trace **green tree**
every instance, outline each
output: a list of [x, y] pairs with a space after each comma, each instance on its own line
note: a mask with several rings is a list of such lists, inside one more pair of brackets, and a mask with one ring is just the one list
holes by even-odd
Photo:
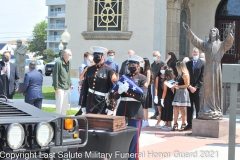
[[47, 40], [47, 30], [46, 32], [47, 24], [45, 20], [41, 22], [36, 24], [34, 27], [32, 38], [29, 43], [28, 49], [32, 52], [36, 52], [38, 55], [42, 55], [44, 50], [46, 49], [46, 45], [45, 41]]
[[44, 49], [42, 56], [44, 57], [42, 59], [46, 62], [48, 63], [53, 61], [55, 59], [56, 53], [51, 49], [46, 49], [45, 51]]

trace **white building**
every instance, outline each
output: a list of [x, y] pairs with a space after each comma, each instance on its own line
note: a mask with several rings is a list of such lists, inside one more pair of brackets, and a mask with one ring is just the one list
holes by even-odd
[[55, 52], [59, 52], [58, 46], [60, 42], [61, 36], [65, 28], [65, 5], [66, 1], [64, 0], [46, 0], [46, 5], [48, 6], [48, 10], [47, 23], [48, 23], [47, 28], [47, 39], [46, 41], [47, 45], [47, 49], [51, 49], [55, 51]]
[[83, 59], [84, 52], [89, 51], [91, 46], [102, 46], [116, 51], [115, 61], [121, 64], [126, 58], [126, 54], [129, 49], [133, 49], [137, 55], [148, 58], [152, 63], [152, 51], [159, 50], [162, 55], [162, 60], [165, 60], [165, 57], [168, 52], [174, 52], [180, 60], [186, 56], [191, 56], [191, 51], [193, 47], [190, 42], [186, 39], [186, 32], [182, 26], [182, 22], [188, 23], [193, 32], [202, 40], [207, 40], [209, 35], [209, 29], [216, 26], [219, 30], [221, 41], [224, 37], [225, 30], [231, 22], [236, 21], [235, 39], [235, 43], [231, 50], [224, 55], [222, 62], [227, 63], [236, 63], [240, 58], [240, 0], [66, 0], [66, 24], [71, 35], [71, 39], [68, 46], [73, 52], [72, 76], [77, 77], [77, 70]]

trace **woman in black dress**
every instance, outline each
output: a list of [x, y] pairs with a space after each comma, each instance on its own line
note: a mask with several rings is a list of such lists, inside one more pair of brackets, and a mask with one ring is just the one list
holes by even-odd
[[148, 59], [149, 58], [143, 58], [144, 60], [145, 61], [140, 63], [141, 68], [140, 69], [140, 73], [146, 76], [147, 77], [148, 89], [148, 90], [145, 102], [143, 104], [143, 109], [144, 117], [142, 123], [142, 127], [146, 127], [149, 126], [148, 117], [148, 108], [151, 108], [152, 104], [151, 87], [150, 83], [151, 81], [151, 74], [150, 63]]
[[163, 64], [160, 65], [160, 70], [157, 76], [156, 77], [155, 82], [154, 99], [154, 103], [158, 106], [159, 116], [157, 118], [157, 122], [155, 126], [158, 128], [161, 128], [160, 123], [161, 122], [162, 110], [161, 100], [163, 91], [163, 86], [165, 75], [165, 70], [167, 69], [167, 65]]
[[161, 103], [162, 107], [163, 105], [162, 111], [161, 120], [165, 121], [165, 126], [161, 127], [161, 129], [165, 130], [169, 130], [169, 132], [172, 128], [171, 125], [173, 118], [173, 109], [172, 102], [174, 97], [174, 93], [173, 92], [165, 83], [169, 81], [174, 79], [175, 77], [172, 69], [171, 68], [167, 68], [165, 71], [164, 83], [162, 96]]

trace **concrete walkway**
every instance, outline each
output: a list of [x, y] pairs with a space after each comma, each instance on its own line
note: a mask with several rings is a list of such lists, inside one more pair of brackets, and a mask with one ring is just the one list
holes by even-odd
[[[181, 132], [177, 131], [173, 132], [174, 131], [164, 131], [160, 129], [154, 127], [156, 122], [156, 120], [149, 119], [150, 127], [146, 127], [142, 128], [140, 139], [140, 160], [189, 160], [191, 159], [198, 160], [202, 159], [207, 160], [228, 160], [228, 137], [217, 138], [199, 137], [195, 137], [191, 135], [191, 131], [185, 131]], [[236, 139], [235, 156], [235, 160], [239, 160], [240, 154], [240, 115], [237, 115], [236, 124]], [[43, 100], [43, 106], [48, 107], [55, 107], [55, 100]], [[76, 103], [72, 103], [70, 108], [73, 110], [79, 110], [80, 106]], [[151, 107], [149, 110], [149, 117], [153, 115], [154, 110]], [[14, 102], [15, 104], [19, 101], [23, 101], [23, 99], [19, 99]], [[230, 119], [228, 115], [224, 115], [224, 118]], [[181, 122], [179, 118], [178, 124], [181, 125]]]

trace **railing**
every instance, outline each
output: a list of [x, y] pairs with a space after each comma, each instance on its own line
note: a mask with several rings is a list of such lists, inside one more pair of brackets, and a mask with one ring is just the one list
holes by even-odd
[[51, 35], [47, 37], [47, 41], [56, 41], [60, 42], [61, 36], [62, 35]]
[[51, 23], [49, 24], [48, 25], [48, 29], [63, 29], [64, 31], [65, 27], [65, 23]]
[[65, 11], [52, 11], [49, 13], [49, 17], [65, 17]]

